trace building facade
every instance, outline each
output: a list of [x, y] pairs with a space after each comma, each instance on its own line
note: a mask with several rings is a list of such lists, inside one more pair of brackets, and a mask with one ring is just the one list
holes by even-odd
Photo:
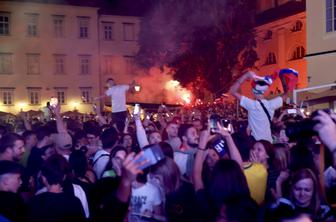
[[306, 59], [307, 59], [308, 70], [310, 81], [308, 86], [314, 86], [328, 84], [336, 82], [336, 75], [334, 67], [336, 59], [336, 2], [331, 0], [322, 0], [320, 1], [307, 1], [307, 46], [308, 46]]
[[[138, 38], [140, 18], [131, 16], [122, 16], [103, 14], [99, 16], [99, 42], [100, 64], [100, 92], [104, 94], [106, 80], [109, 78], [113, 78], [118, 84], [130, 84], [134, 79], [135, 73], [137, 69], [134, 61], [134, 57], [138, 51], [139, 48], [138, 43]], [[128, 101], [132, 101], [133, 94], [129, 92]], [[111, 104], [110, 98], [106, 98], [104, 102], [107, 104]]]
[[[258, 75], [270, 75], [275, 71], [282, 68], [293, 68], [299, 71], [299, 75], [298, 88], [302, 88], [307, 87], [307, 66], [305, 57], [306, 53], [306, 22], [305, 1], [277, 0], [279, 1], [271, 0], [259, 0], [257, 5], [256, 28], [255, 27], [256, 35], [257, 47], [256, 49], [259, 59], [256, 63], [257, 71]], [[268, 92], [271, 96], [282, 92], [281, 80], [277, 79], [270, 88]], [[251, 87], [249, 83], [245, 83], [243, 89], [243, 93], [247, 95], [251, 95]]]
[[97, 102], [92, 99], [104, 93], [105, 80], [111, 77], [122, 83], [131, 79], [124, 77], [133, 73], [133, 59], [138, 49], [137, 44], [137, 39], [139, 23], [139, 17], [100, 15], [98, 7], [11, 1], [0, 1], [0, 111], [15, 113], [20, 111], [39, 110], [44, 107], [51, 97], [57, 97], [59, 102], [62, 106], [62, 111], [78, 110], [83, 113], [90, 113], [92, 109], [92, 104]]

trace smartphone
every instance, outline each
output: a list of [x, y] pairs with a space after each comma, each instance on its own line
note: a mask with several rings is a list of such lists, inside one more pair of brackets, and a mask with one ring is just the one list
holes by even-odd
[[160, 161], [165, 158], [165, 156], [161, 148], [158, 144], [154, 144], [144, 147], [143, 152], [143, 153], [140, 158], [135, 161], [139, 163], [145, 161], [147, 161], [146, 164], [143, 165], [138, 169], [143, 170], [154, 165]]
[[295, 109], [287, 109], [287, 113], [290, 114], [297, 114], [297, 110]]
[[54, 97], [51, 97], [50, 100], [50, 106], [55, 107], [58, 105], [58, 98]]
[[225, 139], [221, 136], [220, 135], [216, 136], [213, 140], [211, 140], [212, 147], [220, 157], [222, 157], [227, 154], [228, 154], [228, 150], [227, 145]]
[[216, 114], [212, 114], [210, 117], [210, 133], [212, 134], [216, 133], [216, 132], [218, 129], [217, 123], [218, 123], [220, 119], [218, 115]]
[[133, 115], [138, 115], [140, 112], [140, 104], [135, 104], [134, 108]]
[[226, 119], [221, 119], [221, 124], [223, 127], [228, 128], [230, 123], [230, 120]]

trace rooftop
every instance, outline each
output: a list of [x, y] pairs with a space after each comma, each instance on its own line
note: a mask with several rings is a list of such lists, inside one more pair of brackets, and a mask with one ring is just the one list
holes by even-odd
[[290, 1], [284, 4], [267, 10], [262, 12], [262, 13], [256, 15], [256, 25], [258, 26], [278, 20], [296, 14], [303, 12], [306, 10], [306, 5], [305, 1]]

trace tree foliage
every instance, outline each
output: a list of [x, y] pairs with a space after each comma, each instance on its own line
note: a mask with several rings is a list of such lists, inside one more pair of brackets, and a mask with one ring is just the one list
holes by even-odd
[[257, 55], [254, 49], [256, 45], [254, 30], [255, 0], [157, 0], [150, 11], [141, 19], [141, 30], [139, 36], [139, 40], [140, 48], [136, 60], [141, 67], [148, 68], [154, 66], [169, 66], [173, 71], [176, 79], [180, 81], [183, 85], [192, 84], [200, 87], [204, 87], [213, 92], [224, 91], [230, 86], [235, 77], [234, 73], [238, 73], [248, 67], [252, 67], [257, 59]]

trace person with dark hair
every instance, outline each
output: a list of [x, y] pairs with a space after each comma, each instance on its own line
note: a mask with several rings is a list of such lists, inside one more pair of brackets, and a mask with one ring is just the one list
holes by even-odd
[[[252, 136], [257, 140], [266, 140], [272, 143], [271, 125], [275, 110], [281, 107], [284, 101], [287, 97], [287, 92], [285, 92], [283, 96], [278, 96], [274, 98], [269, 100], [265, 99], [264, 95], [267, 90], [272, 83], [272, 77], [269, 76], [265, 77], [259, 77], [252, 71], [248, 71], [237, 80], [231, 87], [230, 92], [240, 103], [240, 105], [248, 111], [248, 120], [249, 126], [252, 131]], [[238, 91], [242, 83], [250, 79], [253, 81], [253, 89], [252, 89], [255, 99], [251, 99], [238, 93]]]
[[102, 149], [98, 150], [95, 154], [93, 158], [93, 169], [95, 172], [98, 179], [100, 179], [109, 160], [110, 154], [113, 148], [117, 145], [118, 139], [118, 133], [116, 129], [112, 127], [107, 129], [102, 132], [101, 137], [102, 145]]
[[13, 133], [9, 133], [0, 138], [0, 160], [7, 160], [17, 162], [21, 159], [25, 151], [23, 138], [17, 134]]
[[37, 195], [32, 198], [29, 204], [28, 215], [28, 222], [43, 222], [48, 221], [53, 222], [76, 221], [85, 221], [85, 216], [80, 200], [76, 197], [72, 195], [67, 194], [63, 192], [63, 184], [66, 177], [66, 161], [63, 157], [58, 155], [54, 155], [47, 159], [41, 170], [41, 177], [44, 184], [46, 186], [47, 192], [42, 193]]
[[114, 147], [110, 154], [110, 158], [104, 170], [102, 177], [109, 177], [113, 178], [120, 177], [122, 172], [121, 173], [122, 167], [122, 163], [126, 157], [128, 152], [127, 151], [123, 146], [117, 146], [115, 147]]
[[121, 132], [123, 131], [126, 117], [127, 117], [126, 96], [126, 92], [134, 87], [135, 83], [134, 80], [131, 84], [127, 85], [118, 85], [116, 84], [114, 78], [110, 78], [106, 80], [107, 89], [104, 96], [97, 97], [101, 98], [106, 96], [111, 97], [112, 115], [112, 120], [113, 124], [116, 124], [118, 131]]
[[2, 160], [0, 163], [0, 215], [12, 222], [20, 222], [25, 220], [26, 214], [26, 207], [22, 198], [17, 192], [22, 183], [21, 178], [22, 170], [23, 170], [22, 166], [15, 162], [6, 160]]
[[29, 156], [31, 152], [32, 148], [36, 146], [38, 141], [37, 138], [36, 133], [34, 131], [28, 130], [24, 132], [22, 136], [24, 140], [25, 144], [25, 152], [22, 157], [20, 161], [21, 164], [26, 167], [27, 165]]
[[182, 142], [180, 149], [174, 151], [174, 160], [179, 167], [181, 174], [187, 178], [191, 177], [192, 170], [194, 162], [194, 156], [197, 150], [198, 146], [199, 135], [198, 135], [197, 131], [193, 125], [191, 124], [181, 124], [178, 131], [178, 135]]
[[171, 145], [174, 151], [180, 150], [179, 149], [181, 145], [181, 136], [180, 138], [178, 134], [179, 128], [179, 124], [176, 123], [176, 122], [170, 121], [172, 122], [168, 122], [163, 134], [163, 140]]
[[36, 181], [37, 179], [37, 175], [38, 173], [41, 169], [43, 163], [43, 159], [46, 159], [51, 155], [55, 153], [53, 146], [53, 143], [51, 137], [51, 130], [50, 128], [46, 126], [41, 126], [43, 127], [39, 127], [36, 131], [37, 143], [31, 150], [31, 152], [28, 158], [27, 165], [27, 170], [29, 173], [29, 175], [33, 176]]
[[162, 151], [166, 157], [168, 157], [172, 159], [174, 159], [174, 153], [173, 149], [170, 145], [169, 143], [165, 142], [160, 142], [157, 144], [159, 144], [162, 150]]
[[276, 181], [280, 173], [276, 168], [274, 164], [275, 164], [275, 150], [272, 144], [269, 142], [265, 140], [260, 140], [255, 142], [251, 150], [250, 151], [250, 162], [259, 163], [263, 165], [267, 170], [268, 175], [267, 177], [267, 181], [265, 197], [266, 203], [269, 203], [273, 201], [272, 193], [271, 190], [276, 188]]
[[163, 199], [165, 199], [165, 209], [166, 217], [168, 221], [180, 222], [185, 221], [198, 221], [197, 216], [195, 201], [195, 192], [193, 186], [188, 182], [181, 178], [181, 174], [178, 167], [172, 158], [167, 157], [161, 161], [157, 164], [151, 167], [149, 175], [149, 182], [154, 184], [159, 187], [163, 196]]

